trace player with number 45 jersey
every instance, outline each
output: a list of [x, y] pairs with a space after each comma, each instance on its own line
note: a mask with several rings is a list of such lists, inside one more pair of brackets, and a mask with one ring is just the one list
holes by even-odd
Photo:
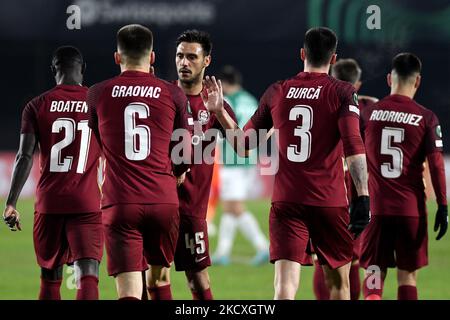
[[11, 187], [4, 215], [5, 221], [13, 231], [20, 228], [20, 217], [15, 207], [20, 192], [29, 174], [33, 161], [33, 153], [36, 148], [40, 148], [40, 178], [37, 186], [35, 207], [33, 237], [37, 261], [41, 269], [40, 299], [60, 299], [60, 289], [64, 264], [73, 262], [78, 286], [77, 299], [98, 299], [98, 271], [103, 252], [103, 237], [100, 206], [100, 192], [97, 180], [97, 171], [99, 162], [100, 150], [96, 140], [91, 138], [91, 130], [88, 125], [89, 111], [86, 102], [87, 87], [82, 86], [85, 64], [79, 50], [69, 45], [57, 49], [54, 54], [51, 68], [57, 84], [54, 88], [31, 100], [23, 110], [20, 147], [16, 160]]
[[154, 299], [171, 299], [170, 283], [161, 278], [162, 267], [169, 267], [173, 260], [178, 235], [179, 221], [177, 186], [176, 176], [180, 175], [186, 166], [176, 166], [181, 172], [173, 172], [170, 150], [171, 140], [174, 129], [180, 128], [186, 139], [182, 140], [188, 147], [183, 155], [190, 163], [191, 137], [192, 126], [189, 122], [187, 111], [188, 101], [182, 90], [175, 85], [157, 78], [150, 71], [155, 58], [153, 50], [153, 35], [149, 29], [140, 25], [126, 25], [117, 32], [117, 50], [114, 61], [121, 67], [121, 74], [91, 87], [88, 94], [88, 104], [92, 108], [90, 125], [101, 142], [102, 150], [106, 159], [106, 167], [102, 201], [103, 221], [108, 259], [108, 273], [116, 279], [119, 299], [140, 299], [143, 293], [142, 272], [152, 265], [147, 277], [150, 296]]
[[[443, 146], [441, 130], [438, 119], [432, 111], [420, 105], [413, 100], [421, 81], [421, 63], [418, 57], [410, 53], [401, 53], [394, 57], [392, 64], [392, 70], [387, 79], [391, 90], [391, 94], [373, 105], [362, 110], [362, 116], [369, 171], [369, 190], [372, 197], [371, 208], [373, 220], [362, 235], [360, 263], [366, 269], [375, 264], [381, 269], [381, 281], [386, 277], [387, 268], [397, 268], [398, 292], [398, 299], [417, 299], [416, 277], [418, 269], [428, 264], [428, 243], [426, 201], [425, 190], [423, 179], [424, 163], [427, 158], [438, 207], [433, 231], [438, 231], [437, 241], [446, 233], [448, 221], [444, 163], [442, 154]], [[366, 281], [363, 288], [365, 299], [380, 299], [382, 295], [382, 287], [375, 287]], [[372, 277], [372, 270], [367, 270], [367, 277]]]

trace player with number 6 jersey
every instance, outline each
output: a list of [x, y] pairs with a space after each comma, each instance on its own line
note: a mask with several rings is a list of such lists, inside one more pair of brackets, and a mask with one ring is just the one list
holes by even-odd
[[149, 72], [155, 57], [153, 50], [153, 35], [149, 29], [140, 25], [126, 25], [117, 32], [117, 50], [114, 61], [121, 66], [121, 74], [91, 87], [88, 94], [88, 103], [91, 110], [90, 125], [101, 142], [102, 150], [106, 160], [106, 165], [102, 204], [106, 246], [108, 257], [108, 273], [116, 279], [119, 299], [140, 299], [142, 295], [142, 273], [151, 264], [151, 271], [148, 275], [148, 288], [152, 299], [171, 299], [170, 283], [163, 280], [161, 276], [162, 267], [169, 267], [173, 260], [178, 233], [179, 220], [176, 178], [173, 173], [170, 149], [172, 134], [175, 129], [184, 129], [183, 143], [188, 145], [184, 154], [190, 162], [191, 138], [192, 125], [188, 122], [187, 99], [182, 90], [175, 85], [160, 79]]
[[36, 191], [33, 237], [37, 261], [41, 269], [41, 285], [39, 299], [60, 299], [60, 287], [62, 279], [63, 264], [74, 263], [75, 275], [78, 282], [77, 299], [98, 299], [98, 271], [103, 252], [103, 237], [100, 206], [100, 192], [97, 180], [97, 172], [99, 163], [100, 149], [95, 139], [91, 139], [91, 130], [88, 125], [89, 109], [86, 102], [87, 87], [81, 86], [85, 65], [81, 54], [77, 48], [70, 46], [62, 46], [55, 51], [51, 67], [57, 84], [54, 88], [31, 100], [25, 107], [22, 114], [21, 141], [4, 218], [10, 226], [20, 227], [18, 214], [14, 208], [19, 194], [29, 174], [33, 160], [33, 152], [39, 145], [40, 153], [40, 176]]

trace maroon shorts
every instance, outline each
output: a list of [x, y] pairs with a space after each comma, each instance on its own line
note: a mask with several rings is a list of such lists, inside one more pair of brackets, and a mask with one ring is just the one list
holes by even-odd
[[108, 258], [107, 264], [108, 274], [112, 276], [125, 272], [142, 271], [148, 269], [148, 264], [169, 267], [173, 260], [176, 243], [178, 236], [179, 221], [178, 206], [174, 204], [117, 204], [103, 210], [103, 224], [105, 236], [106, 249]]
[[200, 271], [211, 265], [211, 262], [209, 254], [209, 245], [206, 219], [180, 214], [180, 223], [179, 234], [175, 256], [175, 267], [177, 271]]
[[100, 212], [93, 213], [67, 214], [44, 214], [35, 212], [34, 216], [33, 239], [38, 265], [43, 268], [50, 269], [54, 269], [65, 264], [70, 264], [79, 259], [94, 259], [100, 262], [102, 258], [104, 240], [102, 226], [102, 216]]
[[284, 259], [295, 261], [301, 264], [310, 264], [311, 260], [307, 252], [308, 243], [310, 238], [314, 251], [318, 258], [320, 264], [327, 264], [330, 268], [334, 269], [344, 265], [352, 261], [353, 245], [353, 239], [351, 233], [347, 230], [349, 221], [349, 215], [347, 207], [319, 207], [283, 202], [274, 202], [271, 206], [269, 227], [270, 235], [270, 259], [272, 263], [277, 260]]
[[360, 265], [365, 269], [372, 265], [376, 265], [383, 270], [396, 267], [401, 270], [412, 271], [416, 270], [428, 264], [428, 248], [427, 217], [387, 216], [373, 215], [370, 223], [361, 235], [361, 248]]

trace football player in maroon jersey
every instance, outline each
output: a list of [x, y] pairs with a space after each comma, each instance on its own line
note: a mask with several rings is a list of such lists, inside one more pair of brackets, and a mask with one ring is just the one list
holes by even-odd
[[28, 103], [23, 110], [19, 152], [16, 159], [11, 186], [3, 216], [12, 231], [21, 230], [20, 216], [15, 208], [20, 193], [29, 175], [33, 162], [33, 154], [38, 145], [40, 152], [40, 176], [36, 193], [33, 235], [35, 251], [38, 263], [41, 268], [41, 282], [39, 299], [60, 299], [60, 289], [64, 264], [73, 262], [77, 284], [77, 299], [98, 299], [98, 270], [103, 252], [103, 237], [100, 206], [100, 192], [97, 182], [97, 170], [99, 162], [100, 150], [95, 139], [91, 139], [91, 130], [88, 126], [89, 113], [86, 101], [87, 87], [82, 86], [85, 64], [79, 50], [71, 45], [57, 48], [54, 54], [51, 67], [57, 85], [52, 89], [35, 98]]
[[[373, 216], [372, 221], [361, 237], [361, 247], [360, 262], [362, 267], [367, 270], [363, 290], [365, 299], [374, 300], [381, 299], [384, 281], [388, 268], [397, 268], [398, 292], [398, 300], [414, 300], [418, 298], [416, 283], [418, 269], [428, 264], [428, 241], [426, 199], [423, 178], [424, 163], [427, 159], [438, 208], [435, 219], [434, 231], [439, 231], [436, 240], [441, 239], [447, 231], [448, 219], [444, 162], [442, 153], [443, 147], [441, 129], [437, 116], [430, 110], [422, 106], [413, 100], [421, 81], [421, 62], [417, 56], [411, 53], [401, 53], [394, 57], [391, 71], [388, 75], [387, 82], [391, 89], [390, 95], [371, 106], [361, 110], [369, 173], [369, 189], [372, 196], [371, 209]], [[381, 279], [376, 279], [374, 265], [381, 271]]]
[[[310, 239], [327, 279], [331, 299], [350, 299], [349, 276], [353, 250], [352, 239], [360, 234], [370, 221], [366, 158], [359, 127], [359, 111], [356, 90], [351, 84], [338, 80], [328, 75], [330, 67], [336, 60], [337, 37], [331, 29], [321, 27], [311, 29], [305, 34], [304, 47], [301, 51], [301, 57], [304, 62], [304, 71], [289, 79], [273, 83], [262, 96], [258, 109], [244, 128], [245, 135], [250, 136], [251, 131], [275, 129], [279, 142], [278, 151], [279, 169], [276, 174], [269, 222], [270, 232], [270, 259], [275, 265], [275, 299], [294, 299], [298, 288], [301, 264], [309, 262], [306, 250]], [[232, 121], [223, 107], [221, 83], [209, 77], [205, 80], [208, 95], [207, 108], [214, 113], [224, 127], [240, 131], [236, 124]], [[344, 178], [344, 155], [357, 190], [358, 197], [349, 215]], [[256, 148], [258, 141], [246, 138], [236, 140], [247, 149]]]

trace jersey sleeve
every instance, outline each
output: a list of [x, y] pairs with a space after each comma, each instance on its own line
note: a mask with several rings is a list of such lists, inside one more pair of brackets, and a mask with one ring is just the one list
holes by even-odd
[[38, 122], [37, 118], [38, 104], [38, 99], [36, 98], [27, 103], [27, 104], [23, 110], [22, 114], [21, 127], [21, 133], [23, 134], [25, 133], [38, 135]]
[[436, 152], [443, 152], [443, 144], [441, 127], [439, 121], [437, 117], [434, 113], [430, 111], [429, 115], [427, 115], [425, 133], [425, 147], [427, 155]]
[[445, 166], [442, 152], [433, 152], [427, 156], [431, 179], [436, 198], [437, 203], [441, 205], [447, 205], [446, 188], [446, 181]]
[[[244, 127], [243, 130], [245, 134], [244, 138], [245, 140], [244, 145], [246, 150], [250, 150], [256, 148], [261, 143], [260, 138], [259, 130], [265, 130], [268, 132], [273, 126], [273, 121], [271, 113], [271, 106], [275, 105], [277, 100], [281, 97], [281, 86], [279, 82], [271, 85], [265, 92], [261, 98], [258, 107], [252, 117], [248, 121]], [[252, 135], [254, 137], [256, 136], [256, 142], [255, 139], [251, 139]], [[256, 131], [256, 135], [251, 132]]]
[[191, 135], [193, 131], [193, 118], [190, 109], [189, 101], [184, 93], [178, 86], [169, 83], [168, 87], [172, 97], [176, 110], [176, 114], [174, 126], [174, 129], [186, 129]]
[[336, 89], [339, 107], [339, 118], [349, 116], [355, 117], [359, 119], [360, 115], [360, 111], [357, 93], [355, 88], [351, 84], [347, 83], [340, 82]]
[[358, 98], [355, 89], [351, 84], [343, 83], [341, 82], [339, 87], [337, 87], [337, 93], [339, 106], [338, 121], [338, 125], [344, 150], [346, 157], [358, 154], [365, 154], [365, 148], [361, 137], [360, 124], [360, 112], [358, 104]]
[[274, 103], [280, 97], [281, 87], [279, 83], [275, 83], [268, 88], [264, 93], [260, 100], [258, 107], [252, 116], [244, 127], [244, 131], [247, 131], [251, 129], [257, 130], [262, 129], [270, 130], [273, 126], [273, 122], [271, 114], [271, 107]]
[[99, 134], [98, 122], [97, 107], [104, 89], [104, 83], [98, 83], [89, 88], [87, 94], [87, 102], [89, 115], [89, 119], [88, 124], [94, 133], [101, 147], [100, 132]]
[[182, 151], [189, 151], [182, 153], [182, 162], [177, 161], [176, 164], [172, 161], [172, 169], [175, 176], [179, 176], [188, 170], [192, 161], [192, 155], [193, 157], [191, 138], [193, 131], [194, 123], [190, 108], [189, 102], [183, 91], [177, 86], [169, 83], [168, 87], [175, 105], [176, 112], [174, 124], [174, 130], [179, 129], [183, 130], [183, 134], [181, 136], [182, 142], [172, 140], [170, 144], [170, 150], [171, 154], [174, 146], [178, 143], [183, 143]]

